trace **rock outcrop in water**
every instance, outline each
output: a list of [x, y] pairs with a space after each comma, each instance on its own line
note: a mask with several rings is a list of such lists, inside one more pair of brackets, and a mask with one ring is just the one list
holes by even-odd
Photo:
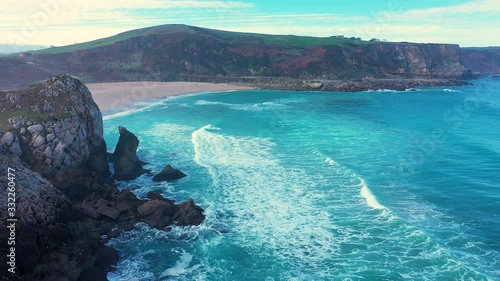
[[119, 180], [130, 180], [134, 179], [143, 174], [149, 172], [148, 170], [144, 169], [141, 162], [136, 154], [139, 143], [138, 138], [132, 133], [125, 128], [120, 126], [119, 131], [120, 136], [117, 145], [113, 154], [114, 166], [115, 173], [114, 175], [114, 179]]
[[158, 181], [156, 182], [165, 181], [173, 181], [187, 176], [186, 174], [179, 170], [174, 168], [170, 165], [166, 165], [162, 171], [153, 177], [153, 181]]
[[[152, 200], [141, 200], [128, 190], [120, 191], [116, 185], [105, 181], [109, 175], [105, 143], [102, 134], [102, 117], [87, 88], [76, 78], [66, 75], [61, 75], [27, 89], [4, 92], [0, 96], [0, 172], [5, 176], [9, 168], [15, 170], [17, 233], [16, 249], [17, 263], [16, 273], [8, 276], [6, 280], [106, 280], [106, 275], [119, 256], [114, 249], [104, 246], [103, 242], [133, 228], [140, 221], [163, 230], [174, 223], [180, 226], [201, 224], [204, 220], [203, 209], [190, 200], [177, 205], [159, 194]], [[0, 204], [0, 239], [7, 239], [9, 234], [5, 225], [8, 214], [6, 204]], [[5, 260], [10, 249], [1, 243], [0, 270], [7, 272]], [[0, 201], [7, 202], [7, 190], [3, 187], [0, 191]], [[124, 144], [124, 155], [132, 156], [129, 144]], [[9, 180], [4, 176], [0, 178], [1, 187], [7, 186]], [[134, 156], [137, 143], [132, 142], [132, 147]]]

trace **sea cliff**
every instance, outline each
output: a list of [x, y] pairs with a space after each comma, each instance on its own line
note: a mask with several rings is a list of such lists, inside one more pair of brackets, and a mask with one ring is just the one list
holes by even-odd
[[[163, 197], [160, 192], [151, 192], [146, 199], [140, 199], [128, 190], [120, 191], [113, 181], [114, 175], [110, 177], [106, 145], [103, 137], [102, 116], [87, 87], [75, 77], [64, 74], [25, 89], [2, 92], [0, 96], [0, 155], [1, 187], [14, 185], [14, 192], [2, 187], [0, 191], [0, 201], [7, 202], [10, 196], [16, 197], [13, 209], [8, 209], [6, 204], [0, 204], [0, 238], [6, 241], [10, 234], [7, 230], [8, 219], [17, 219], [15, 226], [16, 241], [14, 248], [17, 257], [14, 272], [4, 280], [106, 280], [106, 275], [118, 258], [117, 252], [103, 244], [108, 240], [118, 236], [123, 232], [134, 228], [134, 224], [141, 223], [167, 231], [169, 226], [176, 224], [180, 226], [201, 224], [204, 220], [203, 209], [195, 204], [193, 200], [178, 204]], [[7, 256], [12, 250], [7, 244], [1, 243], [0, 270], [7, 272]], [[123, 146], [128, 148], [128, 155], [134, 155], [138, 143], [134, 146], [123, 140]]]
[[[454, 44], [424, 44], [401, 42], [362, 41], [356, 38], [322, 37], [312, 37], [285, 35], [273, 35], [231, 32], [181, 25], [166, 25], [129, 31], [107, 38], [90, 42], [32, 52], [23, 53], [15, 57], [0, 58], [0, 85], [4, 88], [25, 86], [33, 81], [50, 78], [50, 74], [64, 72], [78, 76], [85, 82], [145, 81], [249, 82], [267, 79], [331, 80], [376, 79], [438, 79], [442, 82], [451, 79], [448, 85], [454, 85], [453, 80], [474, 78], [472, 71], [465, 65], [460, 47]], [[371, 88], [379, 86], [375, 82]]]

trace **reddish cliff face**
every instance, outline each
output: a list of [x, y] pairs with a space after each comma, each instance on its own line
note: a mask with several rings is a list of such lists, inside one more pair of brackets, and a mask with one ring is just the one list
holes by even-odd
[[[242, 77], [249, 76], [272, 77], [286, 77], [306, 79], [352, 79], [369, 77], [380, 78], [467, 78], [468, 72], [462, 61], [459, 45], [367, 42], [357, 40], [252, 34], [227, 32], [184, 26], [164, 26], [150, 29], [139, 30], [124, 39], [116, 40], [109, 40], [109, 44], [87, 44], [83, 47], [65, 47], [29, 55], [17, 62], [18, 67], [24, 63], [33, 69], [30, 73], [39, 74], [66, 72], [78, 76], [85, 82], [147, 80], [196, 80], [200, 77]], [[4, 84], [1, 74], [0, 85]]]
[[484, 74], [496, 74], [500, 73], [500, 47], [490, 47], [486, 48], [463, 48], [462, 52], [465, 64], [469, 68], [473, 71]]

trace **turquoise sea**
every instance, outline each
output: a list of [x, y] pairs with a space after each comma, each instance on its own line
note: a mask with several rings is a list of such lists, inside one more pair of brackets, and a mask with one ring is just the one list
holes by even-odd
[[413, 91], [379, 91], [352, 93], [331, 93], [276, 91], [241, 91], [193, 95], [152, 101], [141, 109], [105, 117], [105, 137], [111, 151], [118, 140], [118, 125], [125, 126], [140, 138], [138, 157], [151, 164], [145, 167], [158, 173], [167, 162], [185, 172], [189, 176], [174, 183], [153, 183], [150, 176], [144, 175], [134, 181], [120, 183], [120, 188], [130, 188], [142, 198], [148, 191], [160, 189], [168, 197], [180, 202], [192, 198], [206, 210], [207, 219], [201, 226], [182, 228], [175, 227], [169, 233], [141, 225], [109, 243], [120, 251], [122, 258], [115, 271], [108, 276], [110, 280], [461, 280], [500, 280], [500, 79], [474, 81], [474, 86], [417, 89]]

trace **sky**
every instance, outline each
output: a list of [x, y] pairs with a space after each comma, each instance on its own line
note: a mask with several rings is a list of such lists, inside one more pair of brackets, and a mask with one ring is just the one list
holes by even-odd
[[405, 41], [411, 42], [454, 43], [464, 46], [500, 46], [500, 0], [328, 0], [152, 0], [86, 0], [82, 1], [68, 0], [0, 0], [0, 45], [8, 46], [17, 45], [29, 45], [60, 46], [102, 38], [133, 29], [164, 24], [178, 23], [225, 30], [275, 34], [289, 34], [315, 36], [325, 36], [340, 35], [359, 37], [367, 40], [375, 38], [398, 42]]

